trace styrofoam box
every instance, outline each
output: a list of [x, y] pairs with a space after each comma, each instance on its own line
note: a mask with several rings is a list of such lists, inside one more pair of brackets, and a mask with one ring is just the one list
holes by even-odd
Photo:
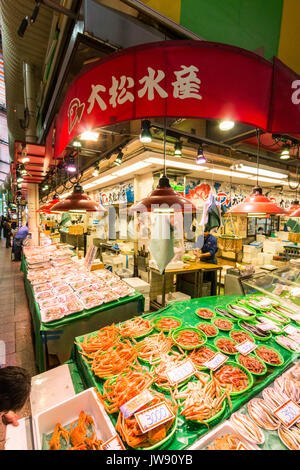
[[243, 252], [249, 254], [253, 254], [255, 255], [259, 253], [262, 249], [262, 247], [258, 247], [251, 245], [244, 245], [243, 248]]
[[150, 284], [137, 277], [132, 278], [124, 279], [124, 283], [125, 281], [129, 286], [133, 288], [139, 292], [143, 294], [148, 294], [149, 296], [150, 290]]
[[116, 433], [115, 429], [103, 406], [100, 402], [93, 388], [90, 388], [52, 407], [47, 410], [36, 415], [33, 419], [33, 429], [35, 449], [38, 450], [42, 450], [43, 434], [49, 434], [53, 432], [57, 423], [60, 423], [65, 426], [78, 419], [79, 415], [82, 410], [87, 414], [93, 417], [95, 425], [96, 434], [97, 438], [105, 442], [117, 434]]
[[221, 437], [227, 434], [233, 434], [239, 438], [242, 444], [251, 450], [262, 450], [256, 445], [251, 443], [244, 438], [240, 433], [236, 431], [232, 424], [228, 421], [221, 424], [198, 441], [193, 444], [188, 450], [205, 450], [208, 446], [212, 444], [216, 438]]

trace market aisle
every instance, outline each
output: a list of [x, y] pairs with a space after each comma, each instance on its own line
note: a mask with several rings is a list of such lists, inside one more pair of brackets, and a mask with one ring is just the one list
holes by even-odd
[[[20, 263], [11, 262], [11, 250], [5, 248], [5, 242], [2, 238], [0, 242], [0, 340], [4, 340], [6, 344], [6, 365], [20, 366], [26, 368], [32, 376], [37, 374], [34, 358], [34, 352], [31, 331], [31, 319], [24, 287], [23, 279], [23, 275], [20, 271]], [[4, 448], [5, 428], [1, 420], [0, 425], [0, 450]], [[21, 417], [30, 415], [30, 407], [28, 403], [21, 412]]]

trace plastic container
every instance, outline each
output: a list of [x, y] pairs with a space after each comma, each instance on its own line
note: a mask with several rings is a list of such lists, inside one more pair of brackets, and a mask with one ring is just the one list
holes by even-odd
[[[181, 327], [183, 322], [182, 321], [181, 319], [175, 316], [167, 315], [158, 315], [152, 322], [156, 330], [166, 332], [170, 332], [168, 331], [173, 330]], [[179, 322], [179, 325], [173, 328], [161, 328], [156, 324], [163, 319], [169, 319], [174, 320]]]
[[[246, 329], [241, 325], [242, 321], [241, 319], [238, 323], [238, 326], [244, 331], [250, 335], [252, 335], [256, 340], [263, 341], [267, 341], [271, 339], [272, 337], [272, 333], [270, 332], [268, 336], [264, 337], [258, 336], [253, 333], [248, 332], [248, 330]], [[252, 325], [256, 326], [256, 324], [259, 328], [259, 323], [256, 323]]]
[[[232, 396], [238, 396], [246, 392], [252, 387], [253, 383], [253, 375], [243, 366], [238, 363], [229, 361], [227, 361], [221, 368], [224, 366], [231, 366], [236, 367], [240, 369], [248, 376], [249, 380], [248, 386], [243, 389], [243, 390], [236, 392], [229, 392], [229, 395]], [[217, 373], [220, 369], [214, 372]], [[213, 374], [213, 372], [210, 373]]]
[[267, 348], [273, 351], [278, 354], [280, 361], [281, 361], [280, 364], [273, 364], [267, 361], [262, 359], [257, 353], [257, 349], [259, 349], [264, 346], [259, 346], [254, 352], [255, 355], [266, 364], [272, 367], [281, 367], [284, 363], [284, 359], [280, 352], [276, 349], [268, 346]]
[[116, 435], [115, 429], [103, 406], [99, 400], [93, 388], [90, 388], [52, 407], [45, 411], [40, 413], [33, 417], [33, 432], [35, 448], [37, 450], [42, 450], [43, 440], [43, 435], [48, 435], [53, 432], [57, 423], [60, 423], [65, 426], [78, 419], [79, 415], [82, 410], [87, 414], [93, 417], [95, 425], [95, 429], [97, 438], [105, 442], [107, 441]]
[[[218, 327], [210, 322], [204, 322], [204, 321], [202, 322], [197, 324], [196, 327], [198, 329], [201, 331], [203, 331], [204, 334], [206, 334], [207, 338], [214, 338], [219, 335], [219, 331]], [[209, 335], [202, 330], [203, 329], [198, 327], [202, 325], [209, 325], [213, 327], [216, 331], [217, 332], [213, 335]]]
[[[255, 357], [264, 367], [264, 371], [260, 373], [256, 373], [249, 370], [249, 371], [252, 375], [259, 376], [265, 375], [267, 371], [267, 367], [265, 363], [259, 358], [253, 354], [249, 354], [248, 357]], [[239, 358], [241, 355], [242, 354], [238, 353], [235, 358], [236, 362], [240, 365], [243, 365], [239, 363]], [[247, 367], [243, 366], [244, 367], [248, 370]]]
[[[229, 318], [223, 317], [225, 318], [215, 318], [213, 322], [214, 326], [218, 328], [219, 330], [228, 332], [232, 330], [233, 328], [234, 330], [234, 325], [233, 320], [232, 322]], [[229, 328], [225, 328], [218, 326], [215, 325], [215, 322], [219, 320], [225, 320], [231, 323], [231, 327]]]
[[236, 346], [238, 343], [230, 338], [229, 338], [225, 336], [219, 336], [214, 340], [214, 344], [217, 349], [224, 354], [227, 355], [235, 356], [237, 351], [236, 351], [232, 353], [224, 351], [219, 347], [218, 348], [217, 344], [216, 344], [218, 340], [223, 339], [229, 340], [235, 344]]
[[[205, 344], [207, 340], [207, 336], [200, 330], [196, 328], [190, 327], [181, 327], [173, 331], [172, 336], [174, 343], [180, 347], [185, 350], [190, 350], [197, 349], [204, 345]], [[196, 332], [202, 341], [202, 343], [196, 346], [187, 346], [183, 345], [178, 341], [176, 339], [179, 334], [184, 331], [191, 331]]]
[[[216, 313], [211, 310], [212, 309], [204, 308], [201, 308], [197, 309], [195, 313], [196, 313], [196, 315], [202, 319], [206, 320], [210, 320], [215, 318], [216, 317]], [[205, 316], [201, 315], [201, 310], [205, 310], [211, 312], [212, 316]]]
[[[238, 319], [242, 319], [246, 321], [252, 321], [255, 319], [256, 315], [256, 311], [250, 307], [243, 305], [244, 304], [238, 305], [238, 302], [235, 303], [229, 304], [226, 307], [229, 312], [233, 315], [237, 317]], [[246, 316], [248, 317], [239, 314], [233, 311], [230, 307], [230, 305], [236, 305], [237, 307], [239, 306], [243, 308], [246, 308], [247, 310], [252, 312], [252, 315]]]

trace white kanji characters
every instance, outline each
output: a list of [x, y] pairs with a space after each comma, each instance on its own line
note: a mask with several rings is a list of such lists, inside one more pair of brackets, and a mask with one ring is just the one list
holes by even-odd
[[138, 91], [138, 96], [141, 98], [145, 95], [148, 90], [148, 100], [151, 101], [154, 99], [154, 90], [156, 90], [160, 97], [163, 98], [168, 98], [168, 93], [158, 84], [164, 79], [165, 75], [165, 74], [162, 70], [158, 70], [156, 78], [155, 77], [155, 70], [154, 70], [150, 67], [148, 67], [148, 73], [149, 75], [144, 77], [140, 80], [139, 81], [140, 85], [144, 83], [144, 87]]
[[[134, 87], [134, 81], [132, 77], [127, 77], [123, 75], [120, 79], [120, 85], [118, 80], [113, 75], [112, 80], [112, 85], [110, 89], [109, 88], [109, 93], [111, 97], [109, 102], [114, 109], [119, 103], [121, 105], [127, 101], [134, 102], [134, 95], [127, 90]], [[125, 86], [127, 81], [127, 86]]]
[[96, 100], [98, 104], [102, 111], [105, 111], [107, 108], [107, 106], [103, 99], [101, 98], [99, 94], [101, 92], [105, 92], [107, 88], [102, 85], [92, 85], [92, 91], [88, 101], [90, 104], [89, 108], [87, 109], [87, 113], [90, 114], [95, 106], [95, 104]]
[[182, 70], [173, 73], [176, 75], [177, 81], [172, 83], [174, 90], [173, 94], [174, 98], [186, 99], [187, 98], [193, 98], [201, 100], [202, 96], [199, 93], [201, 80], [197, 77], [196, 72], [200, 72], [198, 68], [194, 66], [186, 67], [188, 66], [181, 65]]

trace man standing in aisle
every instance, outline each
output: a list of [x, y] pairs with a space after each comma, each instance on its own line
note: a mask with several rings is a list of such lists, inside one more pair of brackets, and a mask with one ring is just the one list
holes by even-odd
[[[218, 242], [216, 237], [211, 234], [211, 230], [219, 228], [217, 226], [213, 226], [205, 225], [204, 235], [199, 235], [195, 244], [195, 251], [196, 259], [199, 259], [205, 263], [213, 264], [217, 264], [217, 260], [216, 255], [218, 248]], [[210, 272], [205, 272], [203, 278], [205, 282], [211, 282], [211, 295], [215, 296], [217, 292], [217, 274], [215, 270]]]
[[3, 227], [4, 234], [4, 238], [6, 238], [6, 248], [10, 248], [11, 246], [11, 228], [10, 224], [7, 219], [8, 218], [4, 218]]

